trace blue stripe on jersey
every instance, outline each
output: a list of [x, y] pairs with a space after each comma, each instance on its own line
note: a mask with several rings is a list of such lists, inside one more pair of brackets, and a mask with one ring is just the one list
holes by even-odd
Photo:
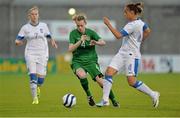
[[143, 27], [143, 31], [145, 31], [148, 27], [149, 26], [145, 23]]
[[21, 40], [25, 39], [24, 38], [24, 36], [19, 36], [19, 34], [16, 38], [16, 39]]
[[122, 35], [123, 36], [125, 36], [129, 35], [123, 28], [120, 32]]
[[52, 38], [50, 34], [49, 33], [46, 37], [50, 39]]
[[140, 59], [135, 59], [135, 63], [134, 68], [135, 77], [137, 77], [138, 72], [139, 60]]

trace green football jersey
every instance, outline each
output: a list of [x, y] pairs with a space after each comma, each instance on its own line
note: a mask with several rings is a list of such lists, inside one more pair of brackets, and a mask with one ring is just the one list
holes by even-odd
[[85, 34], [83, 34], [76, 29], [72, 30], [69, 37], [70, 44], [74, 44], [80, 40], [82, 35], [86, 35], [87, 37], [86, 41], [81, 43], [81, 44], [73, 53], [72, 63], [75, 62], [79, 62], [83, 64], [89, 64], [87, 63], [97, 62], [98, 59], [96, 51], [95, 46], [91, 46], [90, 43], [91, 40], [96, 40], [97, 42], [100, 38], [101, 39], [99, 35], [94, 31], [88, 28], [85, 29]]

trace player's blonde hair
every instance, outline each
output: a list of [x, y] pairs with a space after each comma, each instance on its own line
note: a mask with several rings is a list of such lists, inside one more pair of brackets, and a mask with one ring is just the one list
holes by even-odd
[[86, 21], [87, 19], [86, 15], [83, 13], [79, 13], [81, 14], [77, 14], [72, 17], [72, 20], [77, 21], [85, 20], [83, 21], [86, 23], [88, 22]]
[[29, 17], [31, 13], [33, 10], [37, 10], [39, 14], [39, 8], [36, 6], [34, 6], [32, 7], [29, 9], [28, 8], [27, 14], [28, 20], [29, 18]]

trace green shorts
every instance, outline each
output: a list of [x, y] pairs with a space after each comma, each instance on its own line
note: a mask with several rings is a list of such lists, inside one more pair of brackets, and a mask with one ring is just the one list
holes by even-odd
[[73, 62], [71, 65], [71, 68], [76, 76], [78, 76], [76, 74], [76, 70], [80, 68], [84, 69], [88, 74], [89, 72], [89, 74], [94, 81], [96, 81], [95, 77], [96, 79], [96, 76], [103, 77], [103, 75], [100, 70], [99, 64], [97, 63], [86, 64], [82, 64], [77, 62]]

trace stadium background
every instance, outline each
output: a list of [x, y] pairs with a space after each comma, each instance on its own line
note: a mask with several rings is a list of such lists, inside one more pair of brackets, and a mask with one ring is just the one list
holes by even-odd
[[[40, 8], [40, 19], [45, 21], [49, 21], [58, 20], [59, 22], [62, 20], [71, 20], [71, 17], [68, 13], [69, 8], [75, 8], [77, 13], [82, 12], [87, 14], [88, 21], [93, 20], [97, 20], [101, 21], [103, 16], [107, 16], [115, 22], [117, 28], [121, 28], [126, 22], [123, 16], [123, 7], [126, 3], [131, 2], [139, 2], [136, 0], [97, 0], [99, 1], [93, 0], [88, 1], [86, 0], [50, 0], [52, 1], [46, 0], [0, 0], [0, 12], [1, 16], [0, 23], [0, 43], [0, 56], [1, 62], [0, 67], [3, 72], [9, 71], [14, 69], [9, 67], [6, 63], [8, 63], [13, 67], [12, 63], [16, 63], [16, 60], [12, 61], [16, 58], [23, 59], [24, 51], [24, 46], [20, 47], [16, 47], [14, 44], [14, 41], [19, 30], [21, 26], [27, 22], [27, 11], [31, 6], [36, 5]], [[172, 55], [179, 55], [180, 51], [180, 39], [179, 41], [180, 33], [179, 34], [180, 28], [178, 25], [180, 24], [180, 0], [153, 0], [149, 1], [147, 0], [143, 0], [145, 6], [143, 18], [144, 21], [147, 22], [152, 30], [150, 37], [142, 45], [141, 51], [144, 56], [144, 54], [157, 55], [161, 54], [166, 55], [166, 58], [160, 60], [162, 61], [167, 60], [167, 66], [169, 66], [168, 63], [171, 59], [165, 59], [168, 58]], [[121, 41], [115, 41], [113, 36], [110, 40], [103, 36], [100, 36], [107, 41], [107, 45], [103, 47], [97, 47], [98, 53], [100, 55], [114, 55], [118, 50], [121, 44]], [[57, 50], [50, 48], [50, 56], [52, 60], [59, 55], [62, 62], [63, 56], [67, 53], [68, 43], [68, 38], [61, 40], [56, 38], [58, 41], [59, 48]], [[3, 62], [4, 59], [11, 58], [8, 62]], [[180, 68], [175, 72], [180, 71]], [[18, 67], [21, 68], [26, 68], [24, 67]], [[22, 62], [17, 62], [18, 63]]]
[[[79, 88], [79, 84], [69, 67], [69, 59], [71, 55], [67, 53], [68, 43], [68, 38], [62, 40], [57, 38], [59, 48], [57, 50], [49, 46], [50, 52], [50, 58], [48, 66], [48, 70], [49, 72], [43, 92], [46, 97], [42, 97], [41, 104], [35, 108], [34, 106], [30, 106], [31, 99], [28, 85], [29, 83], [28, 78], [24, 61], [24, 46], [20, 47], [16, 47], [14, 43], [17, 34], [23, 24], [27, 23], [27, 9], [31, 8], [33, 5], [37, 5], [40, 9], [40, 19], [45, 22], [62, 21], [70, 21], [71, 17], [68, 13], [69, 8], [76, 8], [77, 13], [82, 12], [87, 14], [88, 22], [96, 20], [101, 21], [103, 16], [107, 16], [115, 22], [117, 28], [121, 28], [126, 22], [123, 16], [123, 8], [126, 3], [133, 2], [139, 2], [139, 0], [0, 0], [0, 16], [1, 14], [0, 23], [0, 116], [79, 116], [87, 116], [86, 112], [91, 116], [172, 116], [180, 116], [179, 112], [180, 104], [179, 100], [180, 96], [179, 92], [180, 90], [179, 86], [180, 60], [180, 25], [180, 0], [141, 0], [145, 4], [143, 20], [148, 23], [152, 31], [151, 35], [142, 45], [141, 51], [143, 55], [143, 65], [142, 72], [150, 72], [150, 74], [139, 74], [140, 78], [149, 85], [161, 92], [161, 105], [159, 109], [155, 110], [151, 108], [147, 107], [151, 101], [145, 101], [147, 96], [139, 95], [137, 92], [133, 91], [129, 88], [125, 79], [116, 79], [117, 83], [120, 84], [120, 93], [119, 91], [119, 85], [114, 84], [115, 92], [119, 93], [117, 98], [121, 100], [122, 107], [121, 110], [111, 108], [99, 109], [92, 109], [87, 106], [87, 102], [83, 91]], [[100, 58], [100, 65], [106, 67], [109, 60], [118, 50], [122, 41], [118, 41], [113, 38], [108, 39], [102, 35], [101, 37], [106, 40], [107, 45], [103, 47], [96, 47]], [[62, 106], [59, 111], [59, 97], [67, 93], [69, 91], [73, 92], [78, 98], [78, 105], [71, 112]], [[97, 98], [96, 100], [100, 99], [102, 90], [96, 89], [97, 85], [92, 85], [92, 90]], [[159, 75], [155, 72], [164, 72]], [[138, 101], [142, 101], [142, 103], [138, 105]], [[51, 35], [55, 35], [53, 31]], [[23, 98], [23, 101], [18, 98]], [[115, 78], [119, 78], [119, 74], [118, 76]], [[132, 96], [135, 96], [132, 100]]]

